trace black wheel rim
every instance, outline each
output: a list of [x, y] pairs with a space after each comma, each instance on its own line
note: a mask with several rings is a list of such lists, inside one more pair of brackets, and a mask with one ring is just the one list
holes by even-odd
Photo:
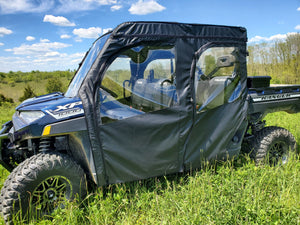
[[281, 142], [279, 141], [275, 143], [271, 146], [271, 147], [269, 151], [269, 162], [271, 165], [275, 165], [279, 163], [282, 164], [286, 164], [288, 159], [288, 146], [285, 142]]
[[31, 199], [31, 212], [40, 216], [49, 214], [55, 209], [59, 207], [63, 207], [66, 199], [70, 199], [72, 192], [72, 186], [70, 181], [66, 177], [60, 176], [51, 176], [40, 183], [35, 189], [32, 194]]

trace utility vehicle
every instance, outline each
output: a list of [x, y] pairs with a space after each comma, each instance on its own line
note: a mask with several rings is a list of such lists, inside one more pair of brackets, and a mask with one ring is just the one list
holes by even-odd
[[5, 221], [9, 223], [15, 215], [25, 217], [29, 215], [42, 216], [63, 205], [65, 199], [72, 199], [77, 195], [84, 197], [89, 186], [102, 186], [180, 172], [200, 167], [204, 160], [226, 160], [239, 154], [243, 143], [248, 143], [248, 153], [258, 164], [268, 159], [270, 163], [285, 163], [288, 158], [289, 150], [295, 150], [296, 142], [292, 134], [283, 128], [275, 127], [265, 127], [263, 119], [267, 113], [278, 111], [297, 113], [300, 109], [300, 85], [270, 87], [270, 77], [247, 77], [246, 65], [247, 47], [247, 39], [246, 28], [240, 27], [160, 22], [126, 22], [96, 40], [82, 61], [66, 93], [54, 93], [26, 100], [18, 106], [12, 120], [3, 125], [0, 133], [1, 165], [11, 172], [1, 191], [0, 208]]

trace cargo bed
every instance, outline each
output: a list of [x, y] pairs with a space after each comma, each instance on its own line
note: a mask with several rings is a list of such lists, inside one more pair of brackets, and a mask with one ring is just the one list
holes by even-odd
[[265, 114], [278, 111], [285, 111], [289, 113], [296, 113], [300, 111], [300, 85], [270, 85], [269, 81], [271, 78], [267, 76], [259, 76], [257, 77], [248, 77], [248, 90], [249, 110], [249, 114], [261, 113]]

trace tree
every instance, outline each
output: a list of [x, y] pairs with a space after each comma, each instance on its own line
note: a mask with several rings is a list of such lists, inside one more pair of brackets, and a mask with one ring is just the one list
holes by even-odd
[[263, 43], [248, 46], [248, 50], [250, 54], [248, 58], [248, 75], [268, 75], [272, 77], [272, 83], [284, 83], [291, 84], [300, 83], [300, 33], [294, 34], [289, 34], [285, 40], [278, 40], [274, 42], [268, 43]]
[[47, 83], [46, 85], [46, 89], [48, 93], [57, 92], [63, 92], [63, 85], [61, 81], [57, 78], [50, 78]]
[[35, 97], [36, 96], [31, 86], [29, 85], [27, 85], [24, 90], [23, 94], [24, 95], [20, 97], [19, 100], [21, 102], [29, 98]]
[[12, 98], [8, 98], [6, 97], [2, 94], [0, 94], [0, 105], [1, 107], [2, 103], [6, 103], [4, 102], [9, 103], [13, 103], [13, 99]]

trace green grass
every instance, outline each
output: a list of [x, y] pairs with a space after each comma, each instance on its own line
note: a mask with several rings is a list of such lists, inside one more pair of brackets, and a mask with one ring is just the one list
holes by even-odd
[[[46, 85], [48, 80], [44, 79], [37, 81], [32, 81], [25, 83], [26, 82], [15, 83], [11, 86], [0, 82], [0, 93], [4, 94], [5, 96], [13, 99], [15, 101], [13, 102], [18, 102], [19, 99], [22, 95], [23, 97], [24, 88], [25, 90], [26, 85], [30, 85], [37, 96], [48, 93], [47, 92], [46, 89]], [[63, 84], [63, 88], [66, 89], [67, 89], [67, 85], [69, 84], [70, 80], [65, 77], [63, 77], [59, 79]]]
[[[105, 196], [101, 187], [94, 193], [90, 193], [84, 201], [69, 203], [65, 209], [59, 209], [48, 219], [46, 218], [40, 221], [31, 222], [31, 224], [104, 224], [300, 224], [300, 160], [298, 155], [294, 155], [287, 165], [274, 167], [266, 166], [256, 167], [253, 162], [246, 157], [242, 157], [238, 160], [208, 166], [201, 170], [188, 173], [155, 178], [123, 184], [112, 185], [107, 188]], [[300, 120], [300, 114], [275, 113], [266, 116], [267, 126], [274, 125], [284, 127], [292, 132], [300, 144], [300, 128], [298, 124]], [[0, 106], [0, 119], [2, 123], [10, 119], [14, 111], [14, 105]], [[6, 170], [0, 167], [0, 188], [8, 174]], [[0, 224], [4, 224], [1, 217]]]
[[227, 162], [217, 166], [209, 166], [205, 169], [187, 174], [155, 178], [142, 181], [108, 186], [108, 194], [104, 197], [101, 188], [95, 193], [89, 195], [84, 202], [68, 204], [66, 208], [57, 210], [50, 220], [45, 219], [35, 224], [115, 224], [299, 224], [300, 220], [300, 195], [299, 191], [300, 179], [299, 172], [300, 166], [299, 157], [294, 157], [283, 167], [257, 167], [247, 158], [243, 164]]
[[12, 120], [12, 115], [14, 114], [15, 110], [15, 105], [13, 104], [7, 103], [3, 103], [2, 107], [1, 105], [0, 108], [0, 126], [6, 122]]

